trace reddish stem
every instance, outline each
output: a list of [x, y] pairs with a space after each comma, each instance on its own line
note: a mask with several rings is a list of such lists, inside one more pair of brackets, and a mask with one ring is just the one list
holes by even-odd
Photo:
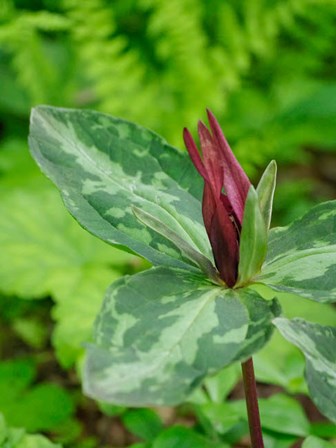
[[252, 357], [246, 361], [247, 362], [242, 363], [242, 368], [244, 387], [248, 418], [251, 441], [251, 448], [264, 448], [259, 411], [255, 377], [254, 373], [253, 362]]

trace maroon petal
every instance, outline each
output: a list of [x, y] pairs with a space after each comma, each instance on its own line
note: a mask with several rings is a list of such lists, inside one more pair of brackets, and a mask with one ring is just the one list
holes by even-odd
[[213, 252], [216, 265], [221, 277], [228, 287], [233, 287], [237, 281], [239, 252], [239, 244], [236, 230], [221, 201], [218, 201], [216, 205], [215, 213], [214, 213], [211, 225], [209, 237]]
[[189, 155], [195, 167], [199, 173], [204, 179], [208, 179], [208, 176], [205, 168], [203, 163], [196, 145], [191, 134], [187, 128], [184, 128], [183, 132], [183, 136], [186, 148], [187, 148]]
[[213, 194], [211, 185], [207, 182], [205, 182], [204, 185], [203, 195], [202, 208], [202, 212], [204, 224], [209, 237], [210, 237], [211, 229], [211, 225], [214, 215], [216, 211], [216, 201]]
[[217, 121], [213, 114], [208, 110], [207, 112], [210, 125], [213, 135], [214, 142], [218, 148], [218, 157], [221, 161], [217, 161], [224, 167], [224, 184], [225, 192], [231, 204], [241, 226], [243, 217], [245, 203], [248, 191], [251, 184], [247, 176], [235, 157], [227, 142]]
[[214, 143], [213, 138], [210, 133], [206, 126], [199, 120], [198, 126], [198, 130], [202, 151], [203, 159], [203, 163], [206, 170], [211, 184], [214, 192], [218, 198], [220, 197], [223, 185], [224, 177], [224, 170], [219, 158], [218, 151]]

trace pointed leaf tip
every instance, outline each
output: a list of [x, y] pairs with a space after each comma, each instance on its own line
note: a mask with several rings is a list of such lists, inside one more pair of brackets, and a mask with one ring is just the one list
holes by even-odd
[[266, 168], [262, 176], [256, 189], [258, 195], [260, 208], [265, 221], [266, 228], [269, 229], [271, 221], [273, 203], [273, 199], [275, 190], [276, 182], [277, 167], [276, 163], [273, 159]]

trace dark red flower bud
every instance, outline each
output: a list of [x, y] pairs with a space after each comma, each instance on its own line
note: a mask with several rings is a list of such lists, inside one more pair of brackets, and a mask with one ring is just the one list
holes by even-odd
[[202, 152], [202, 159], [193, 138], [188, 130], [184, 128], [184, 141], [190, 156], [197, 170], [204, 180], [204, 185], [202, 209], [204, 223], [211, 244], [215, 262], [221, 278], [229, 287], [233, 287], [237, 281], [239, 256], [239, 242], [246, 198], [251, 184], [247, 176], [233, 154], [214, 115], [207, 110], [211, 133], [203, 123], [199, 121], [198, 130]]

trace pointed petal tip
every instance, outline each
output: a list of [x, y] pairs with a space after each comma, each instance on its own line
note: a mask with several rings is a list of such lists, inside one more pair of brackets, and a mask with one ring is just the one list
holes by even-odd
[[202, 160], [196, 144], [190, 132], [187, 128], [183, 128], [183, 134], [184, 142], [190, 157], [195, 167], [199, 173], [203, 178], [207, 178], [208, 177]]
[[185, 127], [184, 126], [183, 133], [183, 137], [186, 148], [190, 151], [191, 149], [191, 151], [195, 149], [196, 145], [194, 141], [193, 137], [190, 131]]
[[212, 121], [217, 123], [218, 125], [218, 122], [213, 112], [208, 108], [206, 110], [208, 119], [210, 123]]
[[211, 141], [212, 139], [211, 133], [210, 132], [206, 125], [200, 119], [198, 122], [198, 133], [200, 137], [201, 141], [201, 142], [206, 140]]

